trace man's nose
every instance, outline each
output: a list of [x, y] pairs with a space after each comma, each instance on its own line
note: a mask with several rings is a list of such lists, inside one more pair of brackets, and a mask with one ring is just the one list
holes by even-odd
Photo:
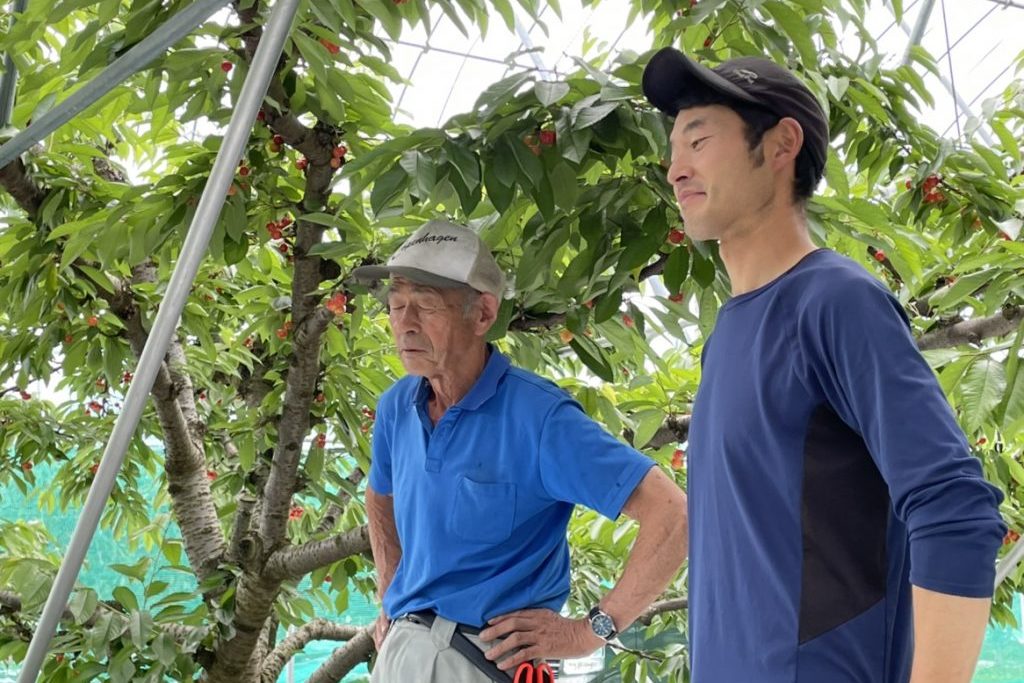
[[673, 156], [667, 171], [667, 179], [669, 184], [674, 187], [677, 183], [682, 182], [688, 179], [692, 176], [692, 168], [683, 155]]

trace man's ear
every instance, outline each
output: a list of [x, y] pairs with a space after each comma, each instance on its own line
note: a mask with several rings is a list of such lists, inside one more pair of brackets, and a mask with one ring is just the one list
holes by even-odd
[[771, 146], [767, 151], [770, 162], [774, 168], [779, 169], [790, 163], [795, 161], [802, 147], [804, 136], [802, 128], [798, 121], [791, 117], [783, 117], [769, 133], [771, 137]]
[[489, 293], [480, 293], [478, 300], [479, 303], [477, 315], [474, 316], [474, 321], [477, 331], [480, 336], [485, 336], [496, 321], [500, 306], [500, 302], [497, 297]]

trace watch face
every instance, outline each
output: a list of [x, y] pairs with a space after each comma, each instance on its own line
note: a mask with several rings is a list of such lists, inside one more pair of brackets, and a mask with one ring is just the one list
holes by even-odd
[[597, 636], [606, 639], [614, 632], [614, 624], [611, 618], [607, 615], [602, 613], [597, 613], [591, 620], [592, 629]]

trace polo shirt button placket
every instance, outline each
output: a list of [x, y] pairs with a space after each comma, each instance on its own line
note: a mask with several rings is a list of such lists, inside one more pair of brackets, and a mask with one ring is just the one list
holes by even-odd
[[425, 465], [425, 469], [430, 472], [440, 472], [442, 464], [442, 455], [447, 449], [447, 445], [450, 440], [452, 429], [452, 422], [450, 418], [446, 417], [440, 421], [430, 438]]

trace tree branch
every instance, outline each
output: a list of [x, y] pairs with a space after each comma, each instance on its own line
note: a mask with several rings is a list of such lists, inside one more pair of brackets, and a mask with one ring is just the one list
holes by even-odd
[[336, 649], [320, 667], [312, 675], [306, 683], [337, 683], [357, 665], [361, 662], [368, 660], [374, 648], [372, 626], [363, 629], [343, 647]]
[[[203, 435], [205, 428], [195, 408], [191, 381], [185, 371], [186, 362], [180, 341], [176, 335], [171, 340], [165, 362], [161, 364], [151, 392], [166, 446], [164, 463], [174, 515], [180, 529], [187, 556], [200, 581], [205, 580], [215, 571], [225, 552], [225, 540], [217, 515], [207, 476]], [[124, 325], [129, 343], [136, 357], [140, 357], [148, 339], [142, 313], [131, 292], [131, 284], [113, 276], [114, 293], [97, 286], [98, 294], [104, 298]], [[148, 261], [133, 268], [132, 283], [150, 283], [156, 281], [156, 266]]]
[[[681, 443], [687, 441], [691, 419], [691, 415], [669, 415], [663, 424], [648, 443], [648, 447], [659, 448], [670, 443]], [[631, 441], [631, 436], [627, 438]]]
[[365, 524], [344, 533], [320, 541], [311, 541], [301, 545], [278, 550], [268, 558], [264, 571], [265, 576], [272, 579], [298, 578], [316, 569], [353, 555], [365, 552], [370, 549], [368, 528]]
[[[340, 503], [332, 503], [324, 514], [315, 530], [314, 534], [323, 534], [331, 531], [337, 523], [344, 510]], [[364, 473], [360, 469], [356, 468], [345, 478], [353, 487], [357, 487], [365, 477]], [[349, 491], [341, 490], [339, 494], [340, 501], [343, 503], [347, 501], [350, 496]]]
[[667, 599], [654, 602], [637, 618], [636, 622], [645, 626], [649, 626], [655, 617], [666, 612], [682, 610], [688, 608], [688, 600], [685, 596], [679, 598]]
[[30, 178], [23, 161], [19, 157], [0, 169], [0, 184], [15, 200], [19, 207], [24, 210], [32, 221], [36, 221], [43, 202], [47, 193]]
[[[185, 644], [201, 640], [209, 630], [205, 627], [199, 627], [180, 624], [165, 624], [155, 623], [155, 628], [169, 635], [180, 644]], [[81, 625], [88, 628], [93, 626], [101, 614], [111, 614], [116, 619], [126, 622], [129, 617], [118, 603], [99, 602], [91, 615]], [[23, 604], [19, 596], [9, 591], [0, 591], [0, 615], [14, 615], [22, 612]], [[75, 623], [75, 618], [70, 609], [64, 609], [61, 618], [62, 623]]]
[[355, 626], [338, 624], [321, 618], [317, 618], [305, 624], [290, 634], [271, 652], [264, 658], [260, 675], [260, 683], [275, 683], [287, 662], [310, 642], [318, 640], [350, 641], [365, 629]]
[[1024, 307], [1010, 304], [1006, 304], [999, 313], [992, 316], [964, 321], [923, 334], [918, 340], [918, 349], [927, 350], [953, 347], [965, 344], [977, 344], [987, 338], [1004, 336], [1013, 332], [1024, 317]]

